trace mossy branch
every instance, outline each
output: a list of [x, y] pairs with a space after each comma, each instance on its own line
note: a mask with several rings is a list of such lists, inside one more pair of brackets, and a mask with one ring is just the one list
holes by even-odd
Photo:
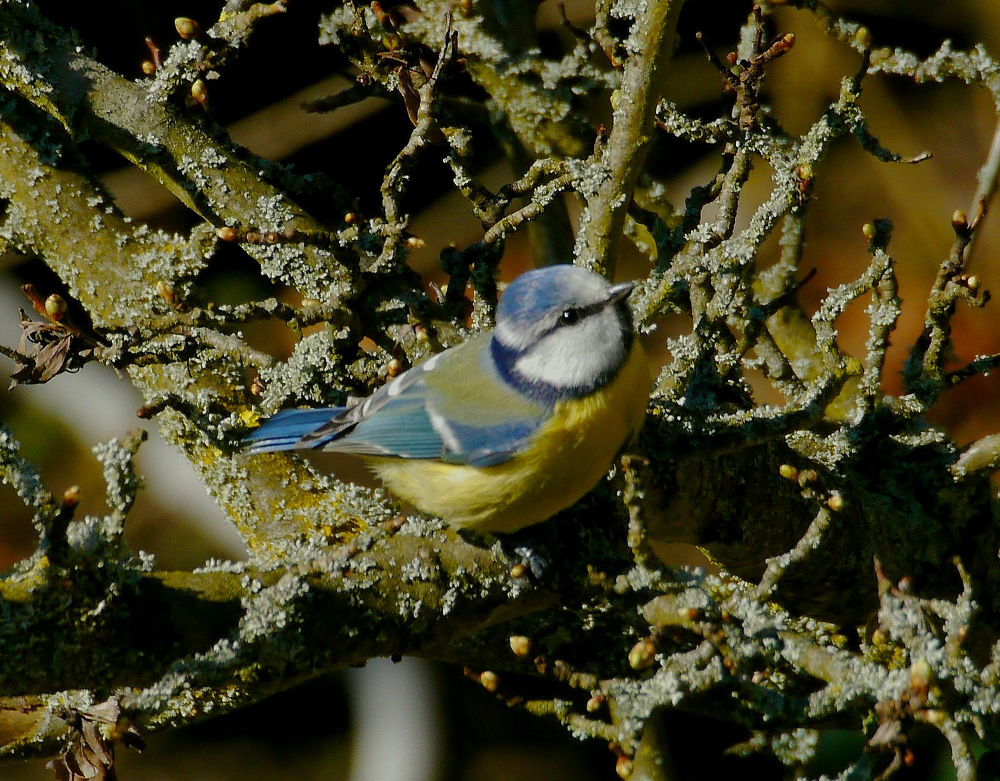
[[583, 263], [613, 277], [617, 263], [618, 237], [622, 234], [629, 205], [654, 128], [655, 113], [661, 97], [675, 43], [675, 34], [683, 0], [640, 3], [634, 17], [627, 20], [632, 30], [623, 46], [626, 56], [620, 85], [613, 100], [615, 112], [610, 133], [601, 148], [591, 172], [593, 184], [584, 185], [583, 190], [590, 190], [577, 238], [576, 257]]

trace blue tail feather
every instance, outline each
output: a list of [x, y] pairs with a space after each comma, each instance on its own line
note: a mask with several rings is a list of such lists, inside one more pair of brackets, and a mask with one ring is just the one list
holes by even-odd
[[263, 422], [261, 426], [246, 436], [241, 442], [247, 452], [252, 454], [293, 449], [303, 436], [315, 430], [343, 411], [344, 407], [330, 407], [328, 408], [298, 409], [282, 410]]

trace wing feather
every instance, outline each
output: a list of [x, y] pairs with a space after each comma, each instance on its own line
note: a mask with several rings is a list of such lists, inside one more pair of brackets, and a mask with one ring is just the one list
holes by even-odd
[[288, 410], [278, 413], [245, 439], [253, 453], [295, 448], [313, 448], [359, 455], [413, 459], [427, 459], [485, 467], [505, 462], [524, 447], [536, 433], [550, 409], [542, 403], [527, 399], [509, 386], [492, 366], [486, 334], [447, 351], [399, 376], [367, 398], [345, 408], [329, 408], [321, 410]]
[[249, 453], [269, 452], [292, 449], [305, 436], [335, 419], [344, 412], [344, 408], [316, 408], [312, 409], [294, 409], [282, 410], [267, 420], [262, 425], [245, 437], [242, 443]]

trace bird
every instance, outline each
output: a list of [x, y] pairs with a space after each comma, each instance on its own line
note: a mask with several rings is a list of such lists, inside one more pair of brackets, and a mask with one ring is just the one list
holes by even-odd
[[242, 446], [250, 454], [297, 449], [313, 449], [358, 455], [392, 494], [453, 528], [492, 533], [509, 533], [543, 521], [577, 502], [600, 481], [643, 424], [650, 391], [650, 367], [635, 330], [627, 299], [634, 283], [612, 284], [594, 272], [568, 263], [527, 270], [509, 283], [498, 302], [494, 328], [436, 354], [389, 381], [367, 397], [341, 407], [281, 410], [245, 437]]

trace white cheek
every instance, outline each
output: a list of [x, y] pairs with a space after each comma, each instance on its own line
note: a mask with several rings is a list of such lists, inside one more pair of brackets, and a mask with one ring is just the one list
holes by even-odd
[[529, 346], [533, 338], [533, 332], [527, 329], [522, 329], [520, 332], [504, 321], [500, 321], [496, 323], [494, 330], [495, 335], [504, 346], [517, 350], [523, 350]]
[[588, 318], [577, 326], [559, 329], [547, 335], [513, 364], [515, 371], [529, 381], [544, 383], [556, 387], [572, 388], [591, 385], [603, 374], [614, 371], [624, 362], [625, 353], [620, 324], [613, 312], [606, 312]]

